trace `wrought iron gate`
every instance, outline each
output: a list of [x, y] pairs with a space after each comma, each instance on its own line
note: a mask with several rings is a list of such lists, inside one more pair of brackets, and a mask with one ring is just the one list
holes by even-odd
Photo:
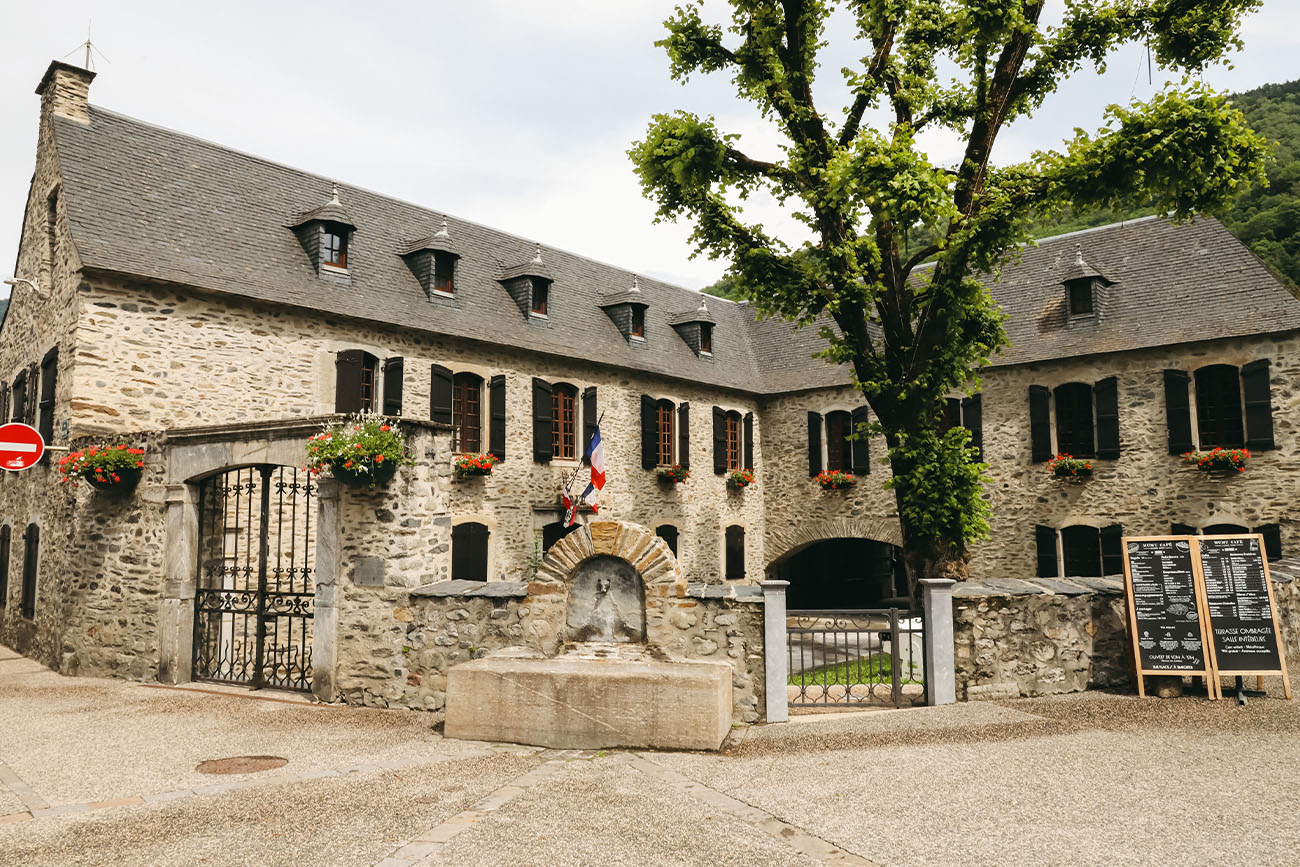
[[200, 482], [198, 509], [198, 573], [196, 578], [193, 677], [200, 680], [307, 691], [311, 689], [314, 598], [314, 555], [313, 496], [315, 489], [307, 472], [293, 467], [261, 465], [224, 472]]
[[790, 610], [787, 617], [789, 676], [787, 690], [790, 707], [854, 707], [877, 704], [900, 706], [925, 703], [922, 613], [895, 608], [881, 609]]

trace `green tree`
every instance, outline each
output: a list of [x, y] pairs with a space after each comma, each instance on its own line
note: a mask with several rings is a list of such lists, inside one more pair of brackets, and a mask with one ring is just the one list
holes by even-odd
[[[1063, 208], [1115, 207], [1149, 198], [1178, 218], [1219, 205], [1261, 174], [1268, 147], [1224, 99], [1188, 79], [1144, 103], [1109, 107], [1097, 132], [1079, 131], [1059, 150], [1036, 153], [1028, 162], [1000, 165], [991, 159], [1000, 131], [1035, 109], [1069, 76], [1102, 64], [1109, 51], [1126, 42], [1145, 39], [1164, 68], [1195, 73], [1240, 44], [1236, 29], [1258, 0], [1070, 0], [1056, 26], [1040, 23], [1045, 0], [730, 0], [731, 20], [725, 25], [705, 23], [699, 0], [677, 7], [662, 41], [675, 79], [722, 71], [785, 139], [778, 155], [748, 155], [710, 118], [683, 112], [657, 115], [630, 153], [646, 194], [658, 204], [658, 219], [689, 219], [697, 251], [729, 262], [728, 276], [761, 313], [808, 324], [823, 318], [828, 358], [848, 366], [875, 419], [860, 435], [884, 434], [910, 578], [967, 576], [967, 544], [987, 534], [988, 504], [981, 498], [986, 467], [976, 462], [965, 429], [941, 430], [942, 401], [950, 391], [978, 387], [978, 371], [1005, 342], [1001, 314], [976, 274], [994, 272], [1027, 236], [1031, 221]], [[813, 99], [828, 17], [838, 7], [849, 14], [864, 57], [843, 72], [852, 99], [833, 120]], [[780, 239], [745, 217], [745, 197], [763, 188], [807, 225], [813, 240], [799, 243]], [[935, 128], [951, 130], [964, 140], [964, 156], [953, 168], [933, 163], [916, 145], [918, 133]], [[877, 108], [889, 118], [878, 126], [866, 121]], [[919, 234], [934, 239], [917, 250], [908, 240]]]

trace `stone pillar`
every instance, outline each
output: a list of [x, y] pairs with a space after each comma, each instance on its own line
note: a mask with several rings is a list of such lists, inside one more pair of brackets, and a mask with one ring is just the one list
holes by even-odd
[[949, 579], [920, 579], [923, 594], [924, 618], [924, 653], [926, 689], [930, 706], [955, 703], [955, 674], [952, 589], [956, 582]]
[[332, 702], [336, 699], [337, 686], [336, 682], [338, 627], [338, 597], [341, 567], [340, 554], [339, 483], [331, 478], [318, 478], [316, 500], [318, 511], [316, 530], [315, 588], [312, 661], [312, 693], [321, 701]]
[[787, 697], [788, 661], [786, 611], [786, 589], [790, 582], [782, 580], [765, 580], [761, 582], [764, 600], [764, 665], [765, 669], [766, 723], [788, 722], [788, 701]]
[[166, 486], [166, 508], [165, 571], [160, 617], [160, 645], [158, 679], [162, 683], [185, 683], [192, 679], [195, 583], [198, 565], [197, 487], [181, 483]]

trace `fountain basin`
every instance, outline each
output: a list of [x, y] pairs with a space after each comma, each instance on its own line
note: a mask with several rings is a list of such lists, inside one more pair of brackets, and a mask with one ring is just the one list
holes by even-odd
[[718, 750], [730, 729], [732, 706], [732, 666], [722, 662], [664, 661], [634, 652], [626, 646], [618, 649], [587, 648], [549, 659], [506, 651], [451, 667], [448, 673], [445, 735], [451, 738], [509, 742], [565, 749], [592, 749], [621, 747], [702, 750]]

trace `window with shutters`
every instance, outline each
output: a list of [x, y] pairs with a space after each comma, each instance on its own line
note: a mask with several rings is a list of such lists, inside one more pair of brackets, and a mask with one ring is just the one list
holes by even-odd
[[364, 357], [361, 368], [360, 389], [360, 412], [373, 412], [375, 404], [375, 386], [377, 363], [377, 358], [368, 354]]
[[678, 542], [679, 534], [678, 530], [675, 526], [668, 524], [664, 524], [656, 527], [655, 532], [657, 536], [665, 541], [675, 557], [678, 555]]
[[532, 281], [530, 313], [537, 316], [548, 316], [550, 280], [534, 277]]
[[1060, 534], [1062, 550], [1062, 558], [1065, 577], [1098, 577], [1102, 576], [1100, 535], [1098, 528], [1090, 526], [1069, 526], [1061, 529]]
[[675, 408], [673, 403], [666, 399], [660, 399], [657, 404], [656, 410], [657, 454], [658, 466], [669, 467], [674, 464], [674, 422]]
[[464, 522], [454, 526], [452, 532], [452, 580], [486, 581], [488, 576], [488, 562], [489, 530], [486, 525], [476, 522]]
[[1115, 524], [1102, 528], [1084, 525], [1071, 525], [1058, 530], [1042, 525], [1035, 527], [1037, 554], [1037, 577], [1096, 577], [1121, 574], [1122, 570], [1122, 525]]
[[645, 335], [645, 306], [635, 305], [630, 305], [631, 309], [631, 316], [630, 333], [632, 337], [637, 338], [644, 339]]
[[21, 616], [29, 620], [34, 618], [38, 579], [39, 541], [40, 527], [33, 522], [27, 526], [25, 537], [23, 573], [20, 603]]
[[402, 415], [403, 399], [404, 359], [400, 357], [390, 357], [385, 360], [383, 370], [383, 414], [392, 417], [398, 417]]
[[47, 353], [41, 361], [40, 376], [40, 386], [38, 430], [44, 440], [48, 444], [52, 442], [54, 435], [54, 416], [56, 383], [58, 360], [58, 350], [56, 346]]
[[1201, 449], [1209, 449], [1214, 447], [1239, 448], [1245, 445], [1239, 369], [1230, 365], [1211, 365], [1195, 371], [1196, 416]]
[[481, 395], [483, 379], [477, 375], [470, 373], [456, 373], [453, 378], [452, 399], [452, 422], [454, 429], [454, 451], [459, 454], [478, 453], [482, 450], [482, 406]]
[[442, 251], [434, 251], [433, 256], [434, 273], [432, 284], [433, 292], [446, 296], [454, 296], [454, 277], [457, 256], [451, 253]]
[[348, 259], [348, 229], [340, 224], [332, 223], [327, 223], [322, 226], [321, 247], [321, 260], [324, 264], [340, 268], [346, 268]]
[[0, 608], [7, 607], [10, 563], [11, 533], [12, 533], [10, 525], [6, 524], [0, 527]]
[[743, 464], [742, 433], [742, 418], [739, 412], [731, 411], [726, 413], [725, 420], [725, 457], [727, 470], [737, 470], [746, 468]]
[[1054, 392], [1056, 419], [1057, 452], [1079, 457], [1096, 457], [1094, 433], [1093, 404], [1093, 387], [1084, 383], [1069, 383], [1057, 387]]
[[576, 460], [578, 456], [576, 447], [577, 439], [577, 387], [562, 383], [552, 386], [552, 458], [562, 460]]
[[27, 375], [25, 369], [14, 378], [11, 390], [11, 422], [22, 422], [25, 417], [25, 412], [27, 385]]
[[955, 427], [964, 427], [971, 433], [967, 446], [978, 450], [977, 460], [983, 461], [982, 442], [982, 395], [978, 393], [963, 398], [951, 397], [945, 399], [940, 431], [945, 432]]
[[712, 354], [712, 332], [713, 324], [705, 322], [699, 322], [699, 331], [700, 353]]
[[738, 525], [730, 525], [725, 532], [725, 579], [730, 580], [744, 579], [745, 575], [744, 528]]
[[846, 411], [836, 411], [826, 414], [826, 470], [831, 471], [853, 472], [852, 451], [852, 442], [849, 438], [853, 432], [852, 415]]

